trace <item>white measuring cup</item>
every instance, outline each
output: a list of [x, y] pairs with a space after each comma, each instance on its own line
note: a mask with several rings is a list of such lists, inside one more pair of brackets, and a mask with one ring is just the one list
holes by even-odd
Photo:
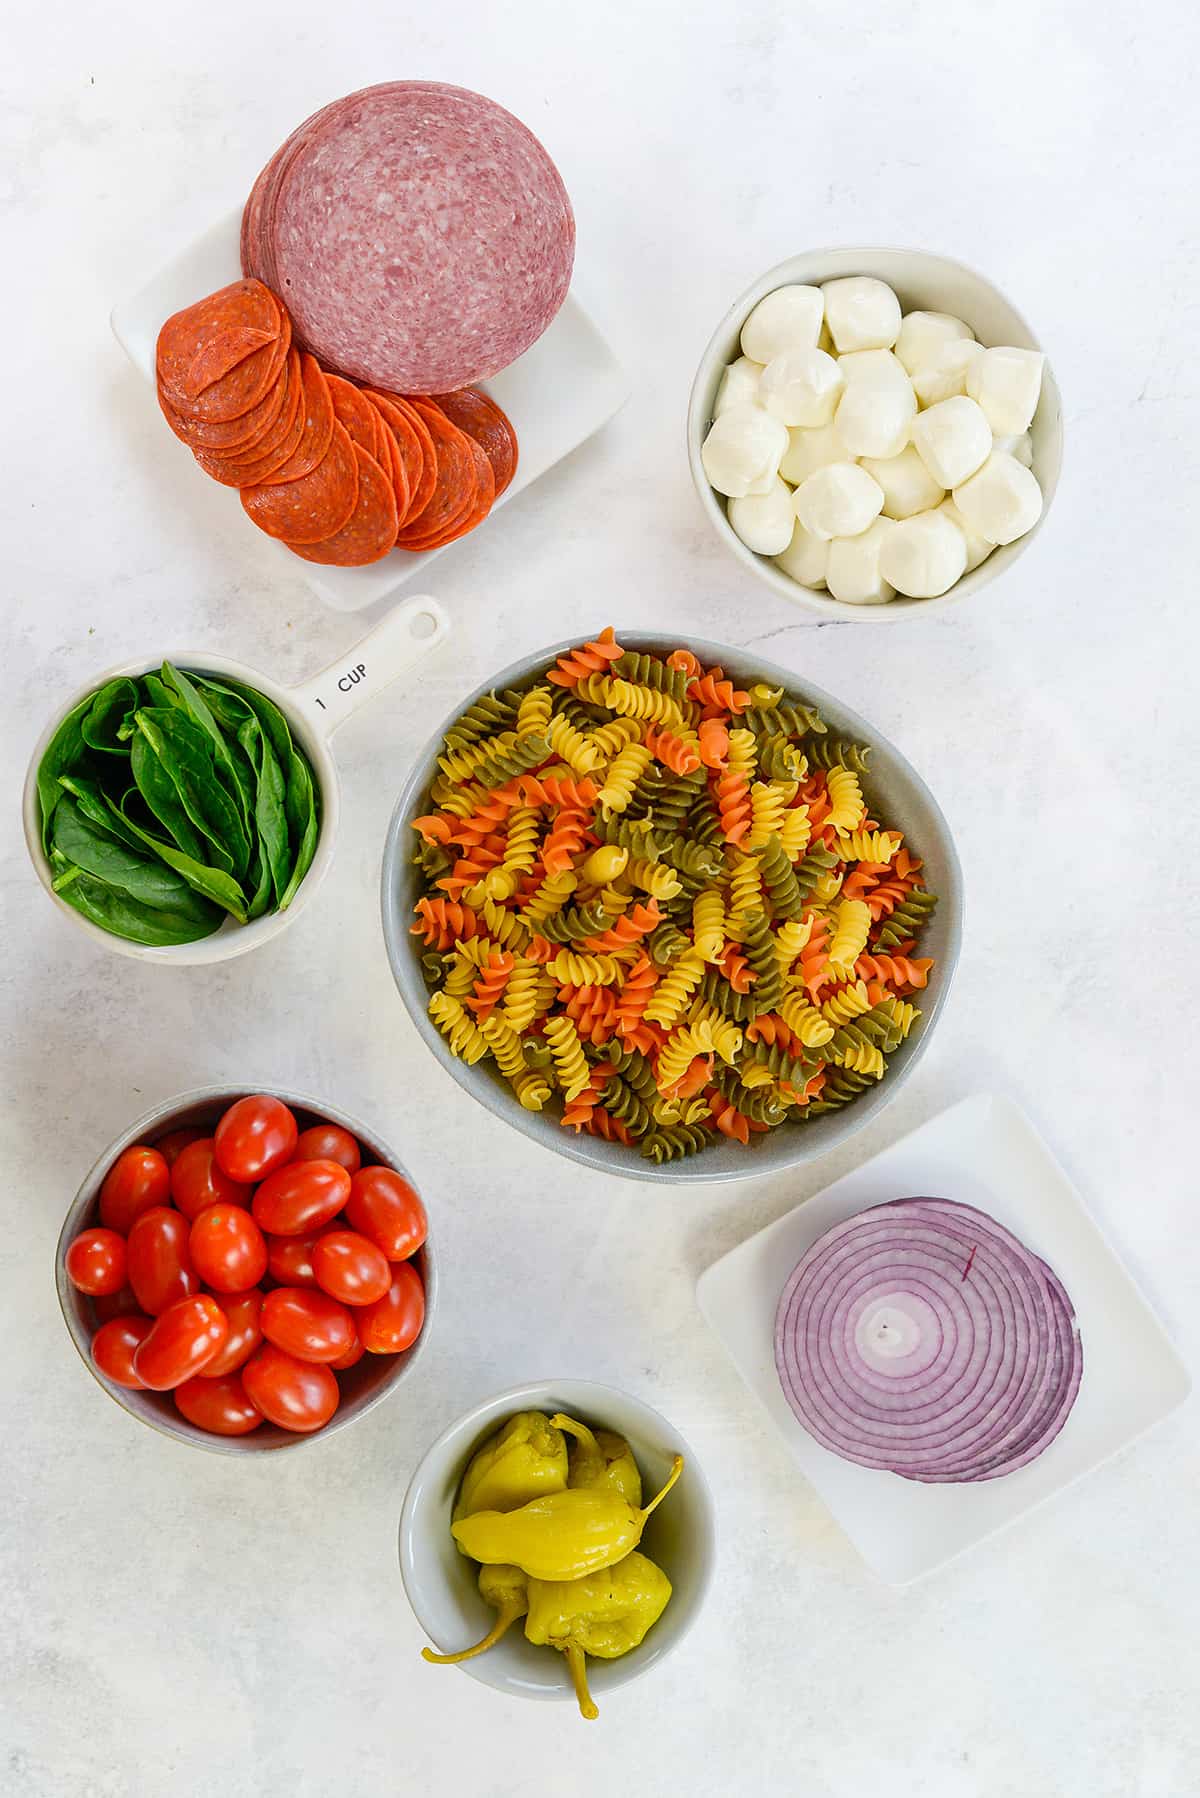
[[[129, 661], [96, 674], [58, 708], [34, 749], [24, 785], [23, 822], [27, 847], [40, 881], [60, 912], [81, 930], [108, 949], [143, 961], [188, 966], [220, 962], [248, 952], [275, 937], [310, 904], [332, 861], [340, 813], [340, 788], [330, 741], [337, 728], [353, 713], [439, 645], [450, 632], [450, 620], [441, 605], [428, 595], [409, 598], [347, 652], [305, 682], [286, 689], [251, 666], [207, 651], [183, 650]], [[43, 849], [36, 774], [44, 752], [63, 718], [86, 697], [112, 679], [156, 671], [164, 659], [187, 671], [234, 679], [261, 692], [279, 708], [311, 766], [320, 801], [320, 827], [314, 859], [286, 912], [275, 911], [243, 926], [230, 919], [209, 937], [187, 943], [159, 946], [136, 943], [107, 932], [75, 910], [54, 892], [51, 868]]]

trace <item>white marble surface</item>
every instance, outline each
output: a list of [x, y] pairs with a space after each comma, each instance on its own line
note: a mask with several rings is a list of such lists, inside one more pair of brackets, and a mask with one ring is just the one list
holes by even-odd
[[[888, 1782], [933, 1798], [1174, 1798], [1200, 1790], [1196, 1404], [1078, 1490], [923, 1586], [897, 1594], [872, 1583], [764, 1425], [695, 1310], [693, 1281], [714, 1256], [948, 1102], [984, 1086], [1011, 1093], [1043, 1129], [1193, 1361], [1200, 1359], [1194, 1117], [1197, 600], [1197, 16], [1182, 0], [1108, 14], [1083, 0], [1016, 0], [1001, 10], [931, 0], [837, 8], [779, 4], [524, 5], [192, 7], [67, 2], [13, 16], [2, 72], [5, 146], [5, 705], [3, 1326], [7, 1371], [1, 1486], [0, 1790], [6, 1798], [316, 1798], [386, 1792], [760, 1794], [858, 1798]], [[58, 696], [119, 657], [191, 642], [297, 678], [353, 641], [355, 621], [323, 611], [248, 532], [228, 528], [231, 498], [175, 456], [149, 395], [107, 335], [110, 304], [232, 203], [295, 121], [337, 92], [398, 75], [445, 77], [492, 93], [539, 131], [562, 167], [579, 219], [578, 287], [629, 360], [637, 393], [611, 428], [435, 570], [459, 634], [412, 691], [381, 700], [339, 738], [346, 808], [336, 868], [312, 911], [251, 960], [173, 975], [102, 953], [57, 917], [34, 883], [17, 830], [17, 790], [33, 740]], [[756, 645], [878, 720], [931, 781], [956, 830], [968, 878], [968, 924], [956, 994], [917, 1078], [862, 1138], [798, 1178], [656, 1193], [551, 1161], [459, 1093], [423, 1050], [392, 989], [376, 922], [381, 834], [408, 759], [452, 700], [519, 651], [613, 618]], [[803, 245], [878, 241], [929, 245], [978, 264], [1012, 294], [1051, 349], [1066, 401], [1066, 475], [1043, 539], [975, 613], [883, 630], [820, 627], [746, 583], [710, 536], [689, 487], [681, 427], [693, 365], [719, 312], [758, 271]], [[159, 1439], [111, 1406], [76, 1360], [53, 1301], [51, 1252], [68, 1197], [104, 1143], [147, 1103], [225, 1077], [322, 1091], [401, 1138], [435, 1216], [445, 1268], [440, 1324], [419, 1377], [358, 1428], [270, 1464], [207, 1457]], [[423, 1664], [394, 1561], [399, 1500], [416, 1458], [449, 1417], [499, 1385], [558, 1372], [623, 1383], [666, 1411], [702, 1454], [720, 1506], [721, 1563], [709, 1610], [683, 1651], [586, 1729], [566, 1706], [534, 1710]]]

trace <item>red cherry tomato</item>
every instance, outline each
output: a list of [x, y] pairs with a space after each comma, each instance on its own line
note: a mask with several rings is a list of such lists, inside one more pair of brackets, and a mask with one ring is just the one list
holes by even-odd
[[362, 1359], [366, 1352], [355, 1327], [354, 1343], [346, 1352], [328, 1365], [336, 1371], [343, 1371], [355, 1365]]
[[129, 1282], [144, 1313], [156, 1317], [174, 1303], [196, 1293], [200, 1283], [191, 1262], [188, 1243], [189, 1227], [187, 1219], [178, 1212], [164, 1207], [155, 1207], [139, 1216], [130, 1231], [127, 1253]]
[[101, 1187], [99, 1206], [101, 1222], [107, 1227], [126, 1235], [139, 1215], [150, 1207], [167, 1205], [170, 1201], [170, 1173], [167, 1161], [157, 1148], [135, 1145], [124, 1150], [110, 1169]]
[[357, 1330], [367, 1352], [379, 1354], [399, 1353], [410, 1347], [420, 1333], [425, 1315], [424, 1290], [419, 1275], [411, 1263], [404, 1262], [394, 1268], [392, 1283], [387, 1293], [373, 1304], [357, 1311]]
[[180, 1153], [193, 1142], [204, 1139], [206, 1132], [198, 1128], [180, 1128], [166, 1134], [157, 1140], [154, 1146], [167, 1163], [168, 1168], [172, 1168]]
[[354, 1324], [346, 1307], [322, 1291], [281, 1287], [265, 1295], [260, 1318], [262, 1331], [268, 1342], [305, 1362], [327, 1363], [334, 1361], [351, 1348], [355, 1338]]
[[383, 1252], [377, 1245], [357, 1232], [341, 1229], [329, 1229], [319, 1237], [313, 1247], [312, 1266], [316, 1281], [321, 1289], [346, 1305], [367, 1305], [382, 1297], [391, 1284], [391, 1266]]
[[298, 1433], [311, 1433], [326, 1424], [337, 1409], [340, 1395], [337, 1379], [327, 1366], [301, 1361], [268, 1342], [253, 1355], [242, 1371], [243, 1386], [249, 1398], [273, 1424]]
[[127, 1253], [125, 1238], [112, 1229], [95, 1228], [81, 1232], [70, 1244], [65, 1257], [66, 1273], [77, 1289], [90, 1295], [116, 1295], [126, 1284]]
[[250, 1207], [251, 1188], [230, 1179], [215, 1160], [212, 1138], [199, 1138], [180, 1152], [171, 1171], [171, 1190], [175, 1205], [188, 1221], [193, 1221], [203, 1209], [217, 1202]]
[[268, 1255], [268, 1271], [272, 1279], [284, 1286], [316, 1288], [317, 1284], [312, 1262], [312, 1251], [321, 1231], [314, 1231], [298, 1236], [291, 1237], [267, 1235], [266, 1239]]
[[120, 1291], [114, 1294], [97, 1296], [93, 1302], [93, 1308], [98, 1322], [102, 1324], [123, 1316], [140, 1313], [140, 1307], [136, 1296], [129, 1285], [125, 1285]]
[[265, 1095], [253, 1095], [239, 1100], [224, 1113], [216, 1128], [214, 1141], [217, 1162], [229, 1179], [242, 1183], [257, 1183], [290, 1161], [297, 1145], [298, 1129], [294, 1115], [281, 1100]]
[[244, 1292], [258, 1285], [267, 1270], [267, 1246], [262, 1233], [251, 1214], [241, 1206], [217, 1203], [202, 1211], [191, 1226], [189, 1245], [192, 1262], [201, 1280], [214, 1291], [220, 1293]]
[[230, 1295], [215, 1294], [216, 1301], [227, 1318], [228, 1332], [223, 1347], [205, 1369], [204, 1378], [215, 1379], [238, 1370], [263, 1340], [260, 1322], [262, 1294], [257, 1290]]
[[334, 1162], [317, 1160], [294, 1163], [269, 1176], [255, 1191], [252, 1208], [254, 1217], [263, 1230], [272, 1234], [294, 1236], [311, 1232], [332, 1219], [343, 1207], [350, 1192], [351, 1179], [346, 1170]]
[[246, 1394], [240, 1375], [235, 1372], [216, 1377], [206, 1375], [190, 1379], [174, 1389], [174, 1401], [177, 1408], [186, 1419], [204, 1430], [223, 1436], [240, 1436], [250, 1433], [264, 1422], [263, 1414]]
[[410, 1184], [393, 1170], [380, 1165], [362, 1169], [352, 1177], [350, 1197], [345, 1206], [347, 1220], [352, 1227], [375, 1243], [390, 1261], [406, 1260], [424, 1243], [427, 1233], [427, 1219], [421, 1200]]
[[342, 1166], [352, 1175], [357, 1172], [361, 1164], [361, 1153], [357, 1141], [351, 1134], [335, 1124], [323, 1124], [306, 1129], [298, 1138], [293, 1160], [328, 1160]]
[[132, 1358], [134, 1370], [144, 1385], [153, 1390], [167, 1390], [178, 1386], [201, 1372], [216, 1357], [227, 1337], [229, 1323], [214, 1297], [204, 1294], [182, 1299], [167, 1308], [158, 1318]]
[[91, 1355], [96, 1366], [107, 1378], [124, 1387], [141, 1390], [145, 1384], [133, 1368], [134, 1354], [154, 1326], [154, 1319], [139, 1315], [117, 1317], [105, 1323], [96, 1332], [91, 1341]]

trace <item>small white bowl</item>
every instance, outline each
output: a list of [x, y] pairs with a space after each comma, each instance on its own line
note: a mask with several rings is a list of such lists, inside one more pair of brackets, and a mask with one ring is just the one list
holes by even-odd
[[[667, 1421], [647, 1404], [616, 1389], [592, 1382], [569, 1379], [525, 1385], [496, 1395], [458, 1419], [433, 1444], [413, 1475], [404, 1501], [399, 1530], [400, 1568], [407, 1596], [418, 1621], [440, 1652], [455, 1652], [478, 1640], [496, 1619], [477, 1591], [477, 1566], [458, 1551], [450, 1532], [451, 1514], [460, 1481], [473, 1452], [510, 1416], [522, 1410], [561, 1411], [594, 1427], [611, 1429], [628, 1439], [641, 1472], [647, 1499], [666, 1481], [675, 1453], [685, 1458], [683, 1475], [647, 1524], [640, 1548], [666, 1572], [674, 1590], [665, 1611], [639, 1647], [615, 1661], [588, 1658], [589, 1686], [603, 1716], [608, 1695], [658, 1664], [687, 1634], [705, 1601], [715, 1562], [715, 1523], [711, 1493], [694, 1453]], [[516, 1623], [492, 1650], [460, 1665], [462, 1672], [510, 1696], [574, 1702], [574, 1692], [561, 1654], [529, 1643]], [[447, 1668], [432, 1666], [422, 1669], [429, 1678], [446, 1678]]]
[[1059, 479], [1063, 447], [1062, 400], [1049, 363], [1045, 368], [1039, 405], [1032, 425], [1033, 469], [1043, 493], [1043, 510], [1037, 526], [1012, 544], [996, 548], [984, 562], [937, 599], [912, 599], [899, 596], [885, 605], [852, 605], [796, 583], [768, 558], [750, 551], [728, 525], [725, 499], [711, 487], [699, 456], [724, 368], [740, 354], [740, 330], [753, 306], [775, 288], [790, 283], [819, 285], [834, 278], [863, 274], [887, 282], [897, 293], [904, 313], [915, 309], [943, 311], [966, 321], [984, 346], [1007, 345], [1038, 350], [1042, 347], [1021, 314], [998, 288], [984, 276], [960, 262], [928, 252], [884, 247], [812, 250], [790, 258], [766, 272], [730, 306], [703, 354], [692, 388], [687, 425], [689, 464], [700, 502], [716, 533], [740, 563], [781, 597], [827, 619], [873, 624], [892, 623], [917, 615], [928, 616], [971, 598], [1011, 567], [1044, 527]]
[[[294, 688], [283, 688], [257, 670], [223, 656], [201, 651], [169, 651], [133, 660], [99, 673], [57, 707], [33, 751], [23, 789], [23, 821], [26, 844], [39, 879], [61, 914], [103, 947], [143, 961], [189, 967], [231, 959], [267, 942], [297, 917], [316, 892], [332, 861], [340, 809], [339, 783], [329, 739], [349, 715], [437, 646], [450, 631], [449, 617], [435, 599], [423, 596], [406, 601], [328, 668]], [[287, 912], [274, 911], [244, 926], [229, 919], [211, 935], [190, 943], [158, 946], [139, 944], [103, 930], [61, 899], [54, 890], [51, 868], [43, 848], [37, 777], [40, 762], [58, 725], [82, 700], [112, 679], [156, 670], [165, 658], [180, 668], [233, 679], [262, 693], [278, 707], [312, 768], [320, 810], [319, 834], [314, 859]]]

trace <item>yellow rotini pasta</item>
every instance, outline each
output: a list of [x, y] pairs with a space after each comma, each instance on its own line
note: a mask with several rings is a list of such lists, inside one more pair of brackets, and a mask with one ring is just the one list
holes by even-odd
[[651, 760], [650, 750], [640, 743], [630, 743], [619, 752], [609, 766], [597, 800], [603, 815], [607, 818], [625, 811], [628, 807], [637, 784]]
[[696, 895], [692, 909], [693, 938], [697, 954], [705, 961], [711, 963], [719, 961], [724, 949], [724, 924], [725, 916], [724, 897], [719, 889], [711, 887]]
[[844, 980], [850, 978], [855, 963], [866, 947], [871, 923], [871, 911], [865, 900], [843, 899], [836, 909], [834, 934], [829, 946], [828, 971], [833, 978]]
[[488, 1053], [488, 1042], [459, 999], [442, 990], [431, 995], [428, 1006], [429, 1013], [447, 1040], [452, 1053], [469, 1064], [475, 1064]]

